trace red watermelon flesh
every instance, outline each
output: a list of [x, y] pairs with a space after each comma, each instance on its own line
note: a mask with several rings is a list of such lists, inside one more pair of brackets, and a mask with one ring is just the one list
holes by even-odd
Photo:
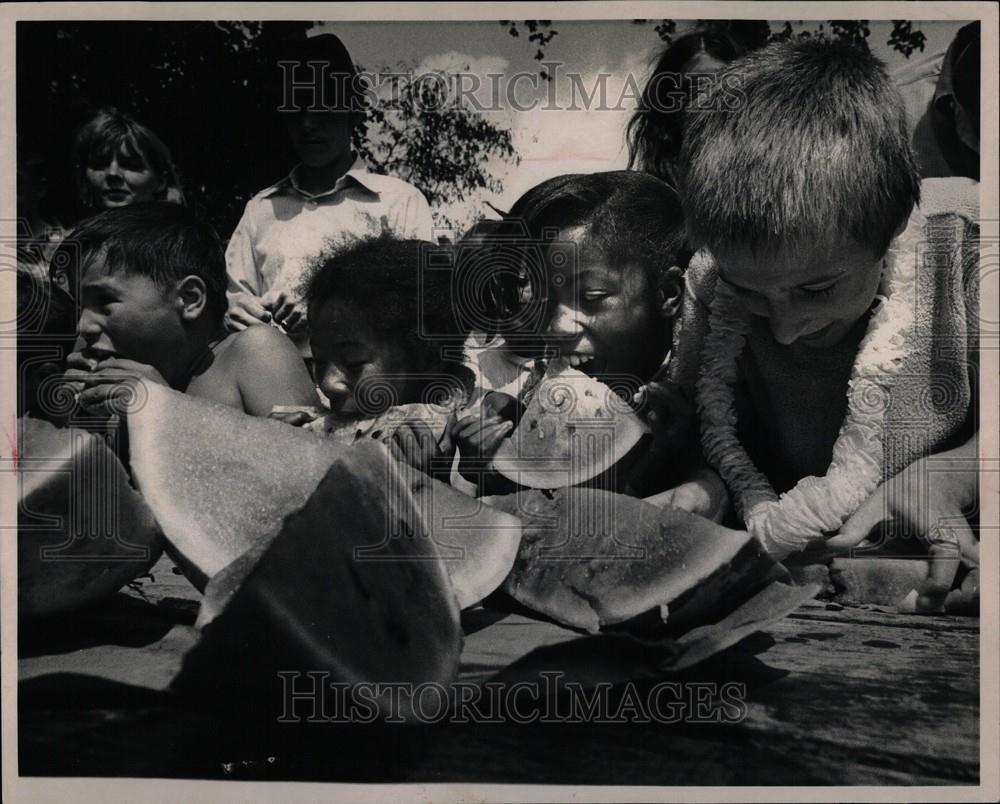
[[150, 568], [162, 552], [163, 537], [149, 508], [131, 485], [124, 467], [102, 438], [81, 429], [58, 428], [44, 421], [24, 417], [18, 421], [18, 605], [20, 614], [47, 614], [69, 610], [111, 594]]
[[627, 624], [646, 627], [667, 622], [671, 630], [715, 621], [772, 581], [785, 575], [783, 570], [748, 533], [725, 528], [705, 519], [674, 508], [662, 509], [630, 496], [577, 487], [557, 490], [550, 497], [537, 490], [487, 499], [493, 506], [521, 516], [524, 533], [517, 561], [502, 588], [520, 603], [563, 624], [589, 632]]
[[334, 462], [347, 450], [328, 439], [273, 420], [251, 417], [236, 409], [188, 396], [158, 385], [148, 385], [146, 403], [128, 415], [130, 463], [141, 492], [170, 543], [171, 551], [188, 578], [199, 587], [261, 539], [272, 539], [281, 528], [285, 516], [301, 508]]
[[[448, 572], [459, 607], [463, 609], [478, 603], [498, 588], [513, 566], [521, 540], [521, 522], [517, 517], [488, 506], [473, 498], [404, 464], [397, 464], [397, 477], [411, 492], [415, 505], [414, 514], [418, 516], [417, 526], [422, 528], [432, 542], [433, 551], [441, 558]], [[266, 550], [267, 542], [262, 540], [212, 578], [205, 589], [205, 595], [196, 626], [202, 627], [222, 612]]]
[[512, 435], [502, 442], [493, 459], [493, 467], [501, 475], [522, 486], [543, 489], [552, 489], [580, 484], [602, 474], [623, 458], [649, 430], [631, 408], [614, 390], [561, 360], [550, 362], [543, 379], [521, 391], [521, 400], [527, 404]]
[[[179, 691], [239, 702], [253, 700], [255, 706], [267, 712], [281, 711], [284, 693], [279, 672], [290, 671], [311, 684], [306, 672], [322, 673], [321, 684], [449, 683], [457, 674], [462, 638], [456, 601], [443, 563], [436, 553], [434, 542], [420, 526], [420, 516], [412, 498], [382, 447], [362, 444], [337, 458], [302, 509], [288, 517], [280, 533], [253, 563], [253, 567], [202, 633], [201, 641], [189, 653], [174, 686]], [[382, 716], [406, 718], [409, 706], [405, 692], [397, 699], [373, 689], [370, 694]]]
[[431, 538], [449, 573], [460, 608], [466, 608], [479, 602], [499, 587], [513, 566], [522, 537], [521, 521], [518, 517], [486, 505], [479, 499], [466, 495], [449, 485], [429, 477], [406, 465], [400, 465], [400, 471], [406, 478], [420, 513], [422, 525]]
[[[131, 464], [141, 489], [169, 541], [172, 554], [195, 585], [203, 589], [208, 580], [228, 568], [206, 600], [201, 622], [207, 622], [218, 613], [272, 538], [280, 531], [285, 517], [302, 508], [333, 462], [356, 449], [377, 443], [368, 438], [351, 447], [280, 422], [246, 416], [238, 410], [182, 395], [160, 386], [150, 386], [146, 404], [129, 416]], [[395, 472], [396, 462], [383, 450], [386, 476], [406, 484], [394, 493], [417, 494], [419, 525], [430, 533], [435, 543], [446, 547], [444, 559], [461, 606], [471, 605], [494, 590], [510, 570], [520, 538], [520, 520], [488, 508], [448, 486], [432, 480], [406, 465]], [[360, 508], [368, 503], [360, 498], [354, 502]]]

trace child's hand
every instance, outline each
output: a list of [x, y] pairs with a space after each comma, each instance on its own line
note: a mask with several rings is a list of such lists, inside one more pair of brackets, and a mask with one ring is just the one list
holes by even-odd
[[143, 392], [139, 390], [139, 386], [148, 383], [167, 385], [167, 383], [157, 370], [151, 366], [127, 359], [111, 357], [98, 362], [91, 372], [79, 378], [84, 387], [79, 396], [79, 405], [89, 412], [111, 414], [120, 414], [127, 413], [130, 406], [141, 403]]
[[498, 450], [502, 442], [514, 430], [514, 422], [498, 414], [486, 415], [488, 411], [484, 409], [473, 411], [457, 419], [450, 437], [461, 455], [458, 470], [462, 477], [471, 482], [476, 482], [482, 474], [486, 466]]
[[271, 323], [272, 313], [264, 306], [259, 298], [249, 293], [244, 292], [230, 296], [226, 319], [228, 328], [233, 331], [240, 331], [252, 325], [260, 323]]
[[643, 415], [653, 434], [658, 449], [675, 449], [683, 445], [698, 433], [695, 408], [678, 385], [664, 380], [655, 380], [642, 387], [636, 396], [635, 402], [642, 406]]
[[668, 506], [680, 509], [718, 522], [722, 521], [728, 506], [728, 494], [720, 477], [712, 470], [704, 468], [694, 473], [691, 479], [661, 493], [645, 498], [649, 502], [662, 508]]
[[330, 413], [328, 409], [316, 406], [274, 406], [267, 417], [297, 427], [304, 426]]
[[952, 586], [960, 563], [978, 567], [979, 544], [964, 515], [974, 506], [978, 491], [975, 439], [968, 446], [919, 460], [879, 487], [874, 493], [826, 544], [832, 550], [845, 553], [863, 541], [883, 522], [896, 522], [927, 543], [930, 557], [930, 574], [919, 594], [916, 606], [918, 611], [940, 611]]
[[391, 432], [384, 434], [381, 439], [395, 458], [416, 468], [426, 474], [447, 479], [450, 475], [455, 448], [450, 436], [450, 429], [453, 425], [454, 417], [449, 421], [440, 440], [436, 439], [433, 432], [426, 422], [413, 418], [393, 426]]
[[306, 310], [302, 301], [292, 297], [287, 291], [280, 291], [274, 296], [266, 295], [263, 301], [264, 306], [273, 316], [273, 320], [287, 332], [291, 332], [304, 323]]

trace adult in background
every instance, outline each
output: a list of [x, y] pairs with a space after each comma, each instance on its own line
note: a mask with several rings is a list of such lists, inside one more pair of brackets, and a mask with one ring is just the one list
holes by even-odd
[[[333, 33], [308, 37], [303, 30], [275, 36], [268, 55], [269, 82], [274, 105], [300, 161], [287, 176], [250, 199], [225, 251], [229, 278], [229, 324], [235, 330], [261, 321], [279, 324], [299, 346], [304, 358], [309, 356], [309, 339], [301, 288], [307, 263], [328, 246], [389, 233], [401, 239], [431, 240], [433, 227], [429, 205], [418, 189], [400, 179], [372, 173], [352, 150], [352, 132], [364, 118], [364, 99], [352, 58], [343, 43]], [[310, 68], [318, 62], [322, 66], [314, 74]]]

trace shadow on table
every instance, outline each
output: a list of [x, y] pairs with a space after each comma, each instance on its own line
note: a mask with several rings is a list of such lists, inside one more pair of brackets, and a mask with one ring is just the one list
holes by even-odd
[[[773, 783], [773, 773], [765, 780], [744, 759], [773, 749], [749, 744], [733, 725], [649, 722], [640, 719], [611, 723], [551, 717], [570, 711], [565, 700], [522, 701], [518, 706], [519, 720], [529, 721], [537, 711], [546, 722], [435, 723], [415, 726], [359, 725], [328, 723], [281, 724], [249, 700], [242, 712], [218, 709], [171, 694], [75, 673], [55, 673], [23, 681], [19, 686], [19, 771], [24, 776], [112, 776], [374, 782], [431, 781], [472, 781], [558, 783], [704, 783], [710, 778], [721, 783]], [[774, 643], [769, 637], [757, 634], [687, 672], [668, 677], [674, 684], [742, 682], [749, 692], [783, 675], [755, 657]], [[623, 686], [609, 688], [603, 707], [621, 707]], [[788, 770], [802, 784], [811, 777], [793, 761]], [[653, 681], [636, 684], [633, 691], [645, 696]]]

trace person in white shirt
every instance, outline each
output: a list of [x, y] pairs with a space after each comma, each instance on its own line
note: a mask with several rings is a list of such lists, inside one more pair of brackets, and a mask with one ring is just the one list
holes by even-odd
[[[309, 338], [301, 289], [308, 260], [331, 245], [389, 233], [403, 239], [432, 240], [433, 225], [429, 205], [419, 189], [397, 178], [371, 173], [351, 149], [352, 128], [363, 119], [363, 102], [351, 56], [333, 33], [307, 38], [300, 34], [297, 39], [285, 38], [274, 59], [281, 69], [283, 95], [277, 105], [300, 162], [285, 178], [251, 198], [225, 252], [229, 282], [228, 326], [236, 331], [258, 322], [278, 324], [291, 336], [304, 356], [309, 356]], [[310, 86], [311, 70], [316, 61], [324, 64], [321, 80]]]

